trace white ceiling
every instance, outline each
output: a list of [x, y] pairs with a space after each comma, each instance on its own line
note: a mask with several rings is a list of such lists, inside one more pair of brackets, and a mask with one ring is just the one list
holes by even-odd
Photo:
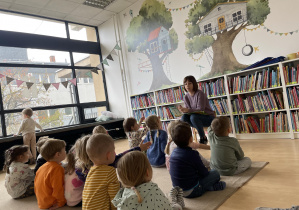
[[44, 17], [48, 17], [63, 20], [79, 23], [95, 26], [98, 26], [106, 21], [111, 18], [113, 14], [118, 13], [122, 11], [127, 8], [138, 0], [116, 0], [111, 4], [105, 8], [105, 10], [89, 6], [83, 5], [86, 0], [0, 0], [0, 9], [19, 12], [36, 15]]

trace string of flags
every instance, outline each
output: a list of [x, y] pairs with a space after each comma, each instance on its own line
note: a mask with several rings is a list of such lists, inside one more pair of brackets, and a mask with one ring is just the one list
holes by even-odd
[[192, 60], [196, 62], [197, 61], [198, 61], [202, 58], [204, 53], [202, 52], [199, 57], [200, 58], [195, 58], [194, 59], [193, 54], [189, 54], [189, 55], [192, 59]]
[[294, 33], [298, 33], [299, 31], [299, 29], [293, 31], [287, 32], [280, 32], [274, 31], [270, 29], [263, 24], [260, 25], [255, 28], [251, 29], [245, 28], [245, 30], [249, 31], [253, 31], [258, 29], [262, 27], [264, 29], [271, 34], [283, 36], [283, 35], [287, 36], [288, 35], [293, 35]]
[[192, 4], [194, 4], [199, 1], [195, 1], [185, 6], [177, 8], [166, 8], [166, 10], [171, 11], [181, 11], [183, 9], [189, 8], [190, 7], [194, 5]]
[[[66, 89], [69, 83], [70, 83], [76, 86], [77, 84], [77, 78], [73, 78], [73, 79], [62, 82], [54, 83], [39, 83], [43, 85], [46, 91], [50, 88], [51, 85], [57, 89], [58, 90], [61, 83]], [[28, 82], [10, 77], [0, 73], [0, 79], [5, 77], [6, 79], [6, 83], [7, 85], [13, 81], [15, 80], [17, 85], [17, 87], [19, 87], [24, 83], [25, 83], [28, 90], [36, 83], [30, 82]], [[113, 61], [114, 61], [112, 55], [112, 54], [117, 56], [118, 55], [116, 51], [117, 50], [121, 50], [121, 49], [117, 43], [114, 48], [109, 52], [108, 56], [104, 58], [102, 63], [109, 66], [107, 59]], [[92, 78], [92, 72], [98, 74], [98, 70], [103, 70], [103, 68], [101, 64], [99, 64], [99, 65], [90, 70], [85, 73], [85, 76]], [[80, 74], [79, 78], [81, 76]]]

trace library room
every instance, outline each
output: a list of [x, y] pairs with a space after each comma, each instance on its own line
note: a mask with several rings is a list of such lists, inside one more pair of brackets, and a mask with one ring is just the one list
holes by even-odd
[[48, 209], [155, 210], [165, 209], [182, 210], [294, 210], [299, 209], [298, 195], [299, 167], [299, 27], [296, 21], [299, 1], [295, 0], [144, 0], [0, 0], [0, 209]]

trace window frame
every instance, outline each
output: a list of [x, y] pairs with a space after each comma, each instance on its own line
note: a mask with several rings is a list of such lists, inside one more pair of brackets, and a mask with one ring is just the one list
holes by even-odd
[[[42, 17], [37, 15], [30, 15], [23, 13], [4, 10], [0, 9], [0, 11], [7, 12], [11, 14], [20, 14], [29, 16], [33, 18], [35, 17], [58, 21], [64, 23], [67, 36], [67, 38], [52, 37], [44, 35], [30, 34], [21, 32], [3, 31], [0, 28], [0, 35], [3, 39], [0, 39], [0, 46], [27, 48], [32, 48], [48, 50], [67, 51], [70, 56], [70, 65], [60, 65], [62, 66], [54, 65], [30, 64], [4, 63], [0, 63], [0, 67], [5, 67], [50, 68], [72, 69], [72, 78], [76, 78], [76, 69], [94, 69], [96, 66], [76, 66], [74, 62], [73, 53], [83, 53], [96, 54], [100, 56], [100, 63], [103, 60], [100, 46], [99, 33], [97, 27], [68, 21], [58, 20], [58, 19]], [[33, 111], [45, 110], [76, 107], [78, 111], [79, 124], [85, 124], [90, 122], [90, 119], [85, 119], [84, 114], [84, 108], [105, 106], [107, 111], [110, 111], [105, 75], [104, 70], [98, 73], [102, 75], [104, 87], [105, 101], [92, 102], [84, 103], [80, 103], [78, 88], [78, 86], [74, 86], [74, 95], [75, 101], [71, 104], [44, 106], [31, 107]], [[70, 38], [69, 24], [74, 24], [91, 27], [95, 29], [97, 40], [97, 42], [75, 40]], [[5, 114], [16, 113], [21, 113], [23, 108], [4, 110], [1, 88], [1, 83], [0, 85], [0, 112], [2, 135], [0, 138], [10, 136], [7, 133], [5, 118]], [[51, 128], [51, 130], [63, 127], [70, 127], [68, 126], [61, 126], [59, 127]]]

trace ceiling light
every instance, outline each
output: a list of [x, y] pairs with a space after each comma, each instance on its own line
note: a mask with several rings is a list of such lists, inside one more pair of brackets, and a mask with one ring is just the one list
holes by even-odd
[[94, 7], [98, 8], [103, 9], [110, 5], [113, 1], [114, 3], [114, 0], [85, 0], [85, 2], [83, 4], [85, 5]]

